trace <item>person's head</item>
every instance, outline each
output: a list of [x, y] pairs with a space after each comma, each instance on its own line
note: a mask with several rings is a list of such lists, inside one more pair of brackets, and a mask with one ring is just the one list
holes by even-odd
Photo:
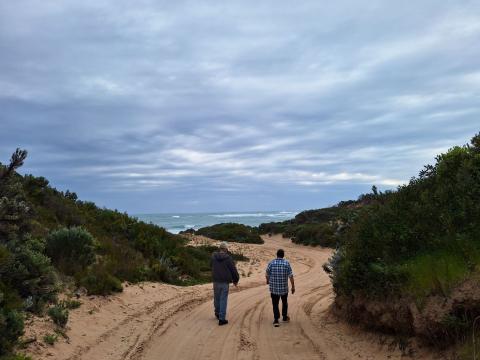
[[220, 251], [222, 251], [227, 252], [228, 248], [228, 246], [226, 242], [221, 242], [219, 246]]
[[284, 258], [284, 251], [283, 249], [279, 249], [277, 252], [277, 258]]

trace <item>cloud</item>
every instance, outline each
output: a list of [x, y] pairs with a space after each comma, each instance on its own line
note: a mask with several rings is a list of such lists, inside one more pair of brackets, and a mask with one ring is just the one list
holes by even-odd
[[290, 209], [314, 208], [357, 196], [374, 184], [391, 189], [407, 181], [440, 152], [468, 141], [479, 129], [480, 59], [480, 6], [474, 1], [451, 2], [423, 1], [414, 5], [379, 1], [341, 1], [330, 4], [307, 1], [295, 6], [279, 1], [226, 3], [186, 1], [170, 2], [142, 0], [134, 4], [127, 1], [68, 1], [48, 4], [34, 0], [0, 3], [0, 127], [0, 156], [4, 162], [18, 145], [31, 151], [23, 171], [45, 176], [61, 189], [69, 188], [100, 204], [133, 212], [211, 210]]

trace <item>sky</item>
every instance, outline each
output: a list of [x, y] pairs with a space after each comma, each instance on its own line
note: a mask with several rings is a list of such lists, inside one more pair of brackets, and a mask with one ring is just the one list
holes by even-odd
[[341, 200], [355, 199], [374, 185], [381, 189], [394, 189], [416, 175], [424, 165], [433, 163], [436, 155], [456, 145], [466, 144], [480, 129], [480, 1], [356, 1], [160, 1], [93, 0], [35, 1], [0, 1], [0, 162], [6, 163], [17, 146], [30, 151], [22, 172], [46, 177], [57, 189], [75, 191], [81, 199], [131, 213], [275, 210], [299, 210], [329, 206]]

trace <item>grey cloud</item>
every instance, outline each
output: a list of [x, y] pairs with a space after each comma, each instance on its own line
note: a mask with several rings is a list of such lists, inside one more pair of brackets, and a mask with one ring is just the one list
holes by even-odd
[[479, 130], [480, 59], [480, 6], [475, 1], [423, 1], [415, 4], [387, 3], [383, 1], [341, 1], [329, 4], [312, 1], [294, 5], [279, 1], [224, 3], [189, 1], [68, 1], [51, 4], [32, 0], [0, 3], [0, 152], [4, 162], [17, 145], [31, 150], [24, 171], [48, 177], [57, 187], [75, 189], [80, 195], [105, 205], [135, 212], [245, 209], [297, 209], [320, 206], [356, 196], [374, 183], [388, 189], [408, 180], [425, 164], [433, 161], [436, 153], [465, 142]]

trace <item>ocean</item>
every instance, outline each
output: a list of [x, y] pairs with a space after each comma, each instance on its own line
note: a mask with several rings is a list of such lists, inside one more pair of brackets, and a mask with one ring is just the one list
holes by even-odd
[[202, 227], [208, 226], [220, 223], [234, 222], [251, 226], [257, 226], [262, 223], [271, 222], [277, 222], [287, 220], [292, 218], [299, 212], [285, 211], [275, 211], [255, 212], [230, 212], [208, 213], [172, 213], [150, 214], [134, 214], [137, 218], [145, 222], [155, 224], [165, 228], [170, 232], [177, 234], [181, 231], [191, 228], [196, 230]]

